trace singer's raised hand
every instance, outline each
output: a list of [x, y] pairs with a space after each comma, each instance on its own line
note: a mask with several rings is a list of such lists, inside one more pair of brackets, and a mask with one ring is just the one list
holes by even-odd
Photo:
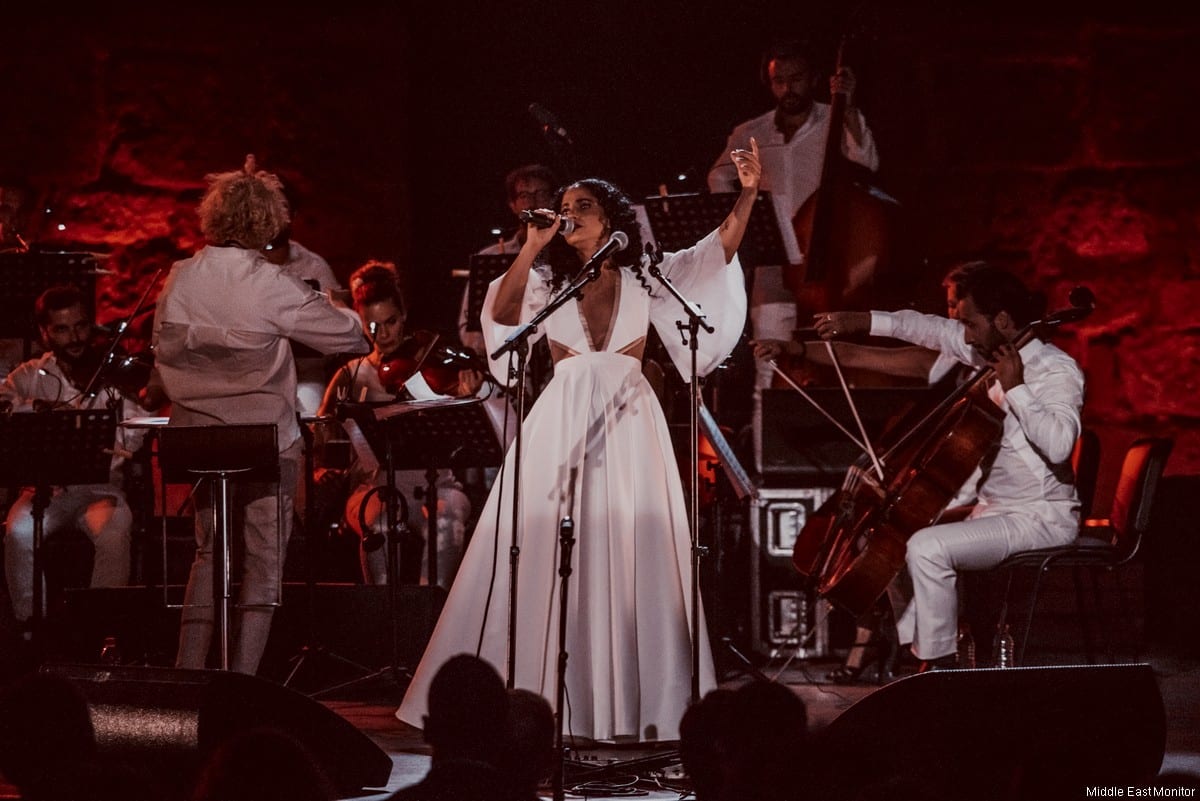
[[719, 229], [727, 263], [731, 262], [742, 240], [758, 191], [759, 181], [761, 177], [761, 165], [757, 140], [751, 136], [750, 143], [750, 150], [736, 149], [731, 152], [731, 159], [737, 170], [742, 189], [729, 216], [724, 220]]
[[751, 136], [750, 143], [751, 150], [739, 149], [731, 150], [731, 159], [737, 171], [739, 180], [743, 188], [758, 188], [762, 171], [758, 145], [755, 138]]

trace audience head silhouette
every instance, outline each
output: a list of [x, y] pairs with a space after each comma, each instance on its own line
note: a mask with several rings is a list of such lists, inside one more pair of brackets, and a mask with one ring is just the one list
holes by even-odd
[[441, 667], [431, 683], [428, 698], [428, 713], [425, 718], [425, 738], [433, 750], [434, 761], [443, 758], [460, 758], [495, 762], [507, 723], [507, 694], [501, 677], [489, 663], [472, 655], [460, 654], [449, 659]]
[[685, 712], [680, 724], [681, 758], [685, 770], [692, 781], [698, 801], [785, 801], [803, 796], [808, 776], [804, 764], [806, 756], [807, 716], [804, 702], [784, 685], [765, 681], [754, 681], [735, 690], [715, 690]]
[[551, 774], [555, 757], [555, 716], [549, 702], [536, 692], [524, 689], [513, 689], [508, 691], [509, 713], [508, 737], [500, 759], [500, 768], [515, 793], [514, 798], [526, 801], [536, 800], [539, 784]]

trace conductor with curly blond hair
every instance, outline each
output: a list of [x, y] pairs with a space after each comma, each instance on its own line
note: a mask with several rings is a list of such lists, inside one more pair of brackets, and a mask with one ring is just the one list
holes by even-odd
[[[300, 474], [301, 441], [297, 415], [296, 374], [289, 339], [324, 353], [363, 353], [369, 348], [356, 315], [267, 261], [259, 251], [281, 233], [291, 220], [279, 178], [258, 169], [251, 155], [242, 170], [206, 176], [210, 185], [199, 207], [200, 224], [207, 243], [191, 257], [175, 264], [158, 299], [154, 327], [156, 366], [163, 389], [172, 402], [170, 425], [275, 424], [280, 461], [280, 484], [245, 482], [235, 486], [235, 503], [242, 506], [244, 546], [240, 595], [232, 629], [230, 668], [251, 674], [257, 671], [268, 636], [282, 568], [281, 560], [291, 529], [291, 515], [279, 518], [278, 509], [291, 511]], [[198, 497], [195, 517], [197, 549], [186, 589], [176, 667], [205, 668], [213, 632], [211, 497]]]

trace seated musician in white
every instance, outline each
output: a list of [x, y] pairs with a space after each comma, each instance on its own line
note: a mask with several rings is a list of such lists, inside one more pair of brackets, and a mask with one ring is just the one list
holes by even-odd
[[974, 269], [961, 284], [953, 320], [914, 312], [834, 312], [817, 316], [817, 333], [825, 339], [864, 334], [893, 337], [934, 350], [971, 366], [989, 365], [994, 373], [987, 385], [987, 395], [1004, 413], [1002, 434], [992, 456], [984, 457], [975, 505], [966, 520], [930, 526], [914, 533], [907, 543], [906, 565], [911, 584], [911, 594], [896, 580], [890, 589], [901, 644], [910, 644], [926, 670], [956, 666], [958, 612], [957, 571], [990, 569], [1015, 552], [1067, 544], [1077, 536], [1080, 506], [1070, 467], [1072, 450], [1081, 430], [1081, 410], [1084, 398], [1084, 376], [1074, 359], [1057, 347], [1032, 336], [1021, 345], [1017, 337], [1038, 312], [1032, 295], [1019, 279], [997, 267]]
[[[82, 293], [74, 285], [48, 288], [35, 302], [34, 315], [47, 352], [16, 367], [0, 385], [0, 407], [17, 412], [60, 409], [102, 409], [112, 403], [122, 408], [125, 417], [144, 416], [149, 413], [111, 387], [96, 386], [97, 391], [85, 395], [104, 353], [94, 343], [94, 328]], [[91, 587], [117, 587], [129, 583], [132, 514], [121, 486], [125, 455], [139, 448], [145, 431], [118, 429], [108, 483], [53, 487], [43, 519], [44, 536], [50, 538], [73, 526], [88, 536], [94, 547]], [[5, 573], [16, 619], [23, 623], [33, 617], [33, 589], [34, 487], [25, 487], [8, 511], [5, 532]]]

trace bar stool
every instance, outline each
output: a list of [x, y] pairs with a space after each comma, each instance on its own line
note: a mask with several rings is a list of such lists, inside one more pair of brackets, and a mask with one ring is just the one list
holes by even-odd
[[[232, 510], [229, 501], [231, 479], [279, 483], [280, 476], [276, 426], [272, 424], [224, 424], [201, 426], [165, 426], [159, 433], [159, 461], [164, 481], [172, 483], [189, 483], [197, 479], [209, 479], [213, 486], [213, 586], [212, 590], [214, 622], [220, 650], [220, 670], [229, 670], [230, 556], [231, 552]], [[282, 563], [282, 537], [278, 546]]]

